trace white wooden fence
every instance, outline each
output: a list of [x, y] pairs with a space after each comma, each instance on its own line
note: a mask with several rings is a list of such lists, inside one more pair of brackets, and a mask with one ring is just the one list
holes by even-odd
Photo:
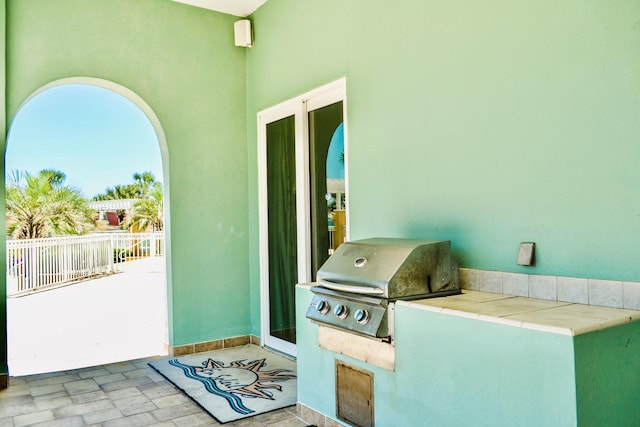
[[18, 240], [7, 240], [7, 296], [14, 296], [89, 278], [101, 275], [118, 272], [120, 263], [145, 257], [164, 256], [164, 233], [159, 233], [108, 233], [79, 236]]

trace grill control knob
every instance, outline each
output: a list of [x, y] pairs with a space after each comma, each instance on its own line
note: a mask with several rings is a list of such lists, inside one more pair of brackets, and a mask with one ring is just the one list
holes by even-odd
[[359, 309], [355, 312], [354, 316], [354, 320], [355, 318], [356, 322], [362, 325], [367, 324], [370, 318], [370, 314], [367, 310], [363, 309]]
[[349, 313], [349, 310], [347, 306], [340, 304], [334, 308], [334, 313], [338, 318], [343, 319], [347, 317]]
[[327, 300], [320, 300], [316, 305], [315, 307], [317, 311], [321, 314], [325, 314], [330, 310], [330, 306]]

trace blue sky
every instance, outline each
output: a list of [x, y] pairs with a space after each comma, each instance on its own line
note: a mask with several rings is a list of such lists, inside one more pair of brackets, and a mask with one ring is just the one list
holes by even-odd
[[160, 151], [155, 133], [149, 121], [139, 108], [122, 96], [106, 89], [88, 85], [73, 84], [53, 87], [39, 94], [27, 102], [19, 111], [10, 127], [7, 143], [5, 170], [7, 174], [15, 170], [36, 173], [43, 169], [54, 169], [64, 172], [67, 177], [66, 183], [79, 188], [87, 199], [104, 192], [107, 187], [133, 183], [132, 175], [137, 172], [151, 171], [158, 181], [162, 181], [162, 167]]

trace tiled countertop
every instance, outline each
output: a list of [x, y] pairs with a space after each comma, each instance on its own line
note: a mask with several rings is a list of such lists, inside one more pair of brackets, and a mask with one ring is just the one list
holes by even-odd
[[477, 291], [463, 290], [462, 294], [452, 296], [411, 301], [398, 301], [397, 304], [440, 313], [471, 318], [523, 328], [568, 335], [578, 335], [634, 321], [640, 320], [640, 311], [604, 307], [538, 299]]

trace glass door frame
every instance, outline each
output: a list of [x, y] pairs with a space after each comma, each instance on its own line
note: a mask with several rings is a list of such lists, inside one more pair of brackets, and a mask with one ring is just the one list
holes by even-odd
[[[284, 118], [294, 116], [295, 124], [296, 187], [297, 235], [298, 283], [308, 283], [311, 279], [311, 219], [309, 153], [309, 136], [308, 113], [312, 111], [337, 102], [343, 101], [344, 145], [345, 185], [348, 195], [348, 162], [346, 109], [346, 78], [342, 78], [297, 97], [258, 112], [257, 117], [258, 130], [257, 134], [258, 186], [259, 244], [260, 291], [261, 305], [261, 344], [293, 356], [297, 354], [295, 344], [270, 335], [269, 272], [268, 244], [267, 143], [267, 125]], [[345, 240], [349, 240], [349, 197], [346, 201], [346, 231]]]

